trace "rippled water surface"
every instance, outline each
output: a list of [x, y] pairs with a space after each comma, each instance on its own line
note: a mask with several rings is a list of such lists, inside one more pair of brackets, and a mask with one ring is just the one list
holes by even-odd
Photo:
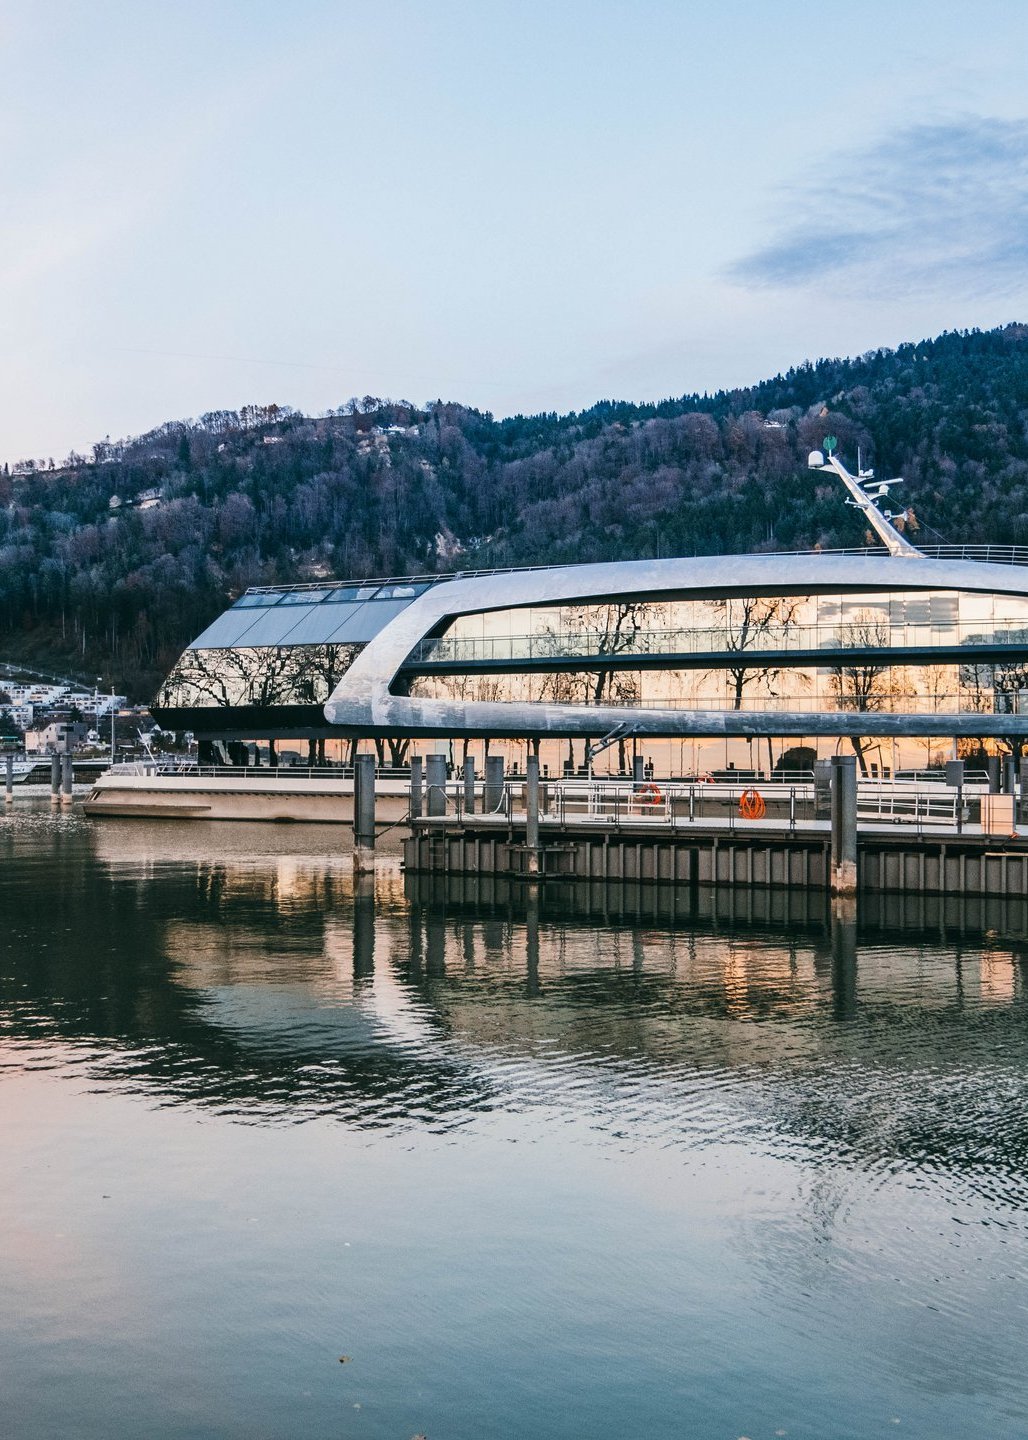
[[13, 1440], [205, 1437], [592, 1440], [596, 1437], [1023, 1437], [1028, 1431], [1028, 1039], [1026, 915], [1020, 906], [896, 901], [863, 908], [857, 924], [802, 896], [700, 896], [656, 890], [547, 888], [537, 900], [497, 882], [424, 884], [388, 866], [356, 893], [337, 830], [87, 821], [21, 805], [0, 819], [0, 1429]]

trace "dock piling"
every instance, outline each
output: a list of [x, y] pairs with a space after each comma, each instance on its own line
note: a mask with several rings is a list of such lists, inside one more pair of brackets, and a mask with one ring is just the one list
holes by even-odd
[[463, 797], [465, 814], [472, 816], [475, 812], [475, 790], [476, 778], [474, 758], [470, 754], [465, 758], [463, 769], [464, 793]]
[[51, 805], [55, 807], [60, 804], [61, 776], [61, 757], [56, 751], [51, 754]]
[[360, 755], [355, 758], [354, 771], [354, 791], [353, 828], [354, 832], [353, 867], [355, 874], [366, 874], [374, 871], [375, 859], [375, 758], [370, 755]]
[[830, 888], [833, 895], [855, 894], [857, 890], [857, 776], [855, 756], [836, 756], [832, 758], [831, 813], [831, 865]]
[[410, 769], [410, 816], [412, 820], [421, 818], [423, 813], [423, 761], [419, 755], [411, 758]]
[[426, 760], [425, 770], [427, 795], [427, 813], [429, 817], [444, 817], [446, 812], [446, 758], [442, 755], [429, 755]]
[[9, 805], [13, 804], [14, 764], [14, 756], [9, 753], [6, 757], [5, 774], [5, 803]]

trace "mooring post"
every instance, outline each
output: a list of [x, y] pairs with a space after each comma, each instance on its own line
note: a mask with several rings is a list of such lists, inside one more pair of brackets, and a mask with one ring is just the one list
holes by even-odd
[[354, 767], [354, 797], [353, 820], [354, 841], [353, 852], [353, 867], [355, 875], [373, 872], [375, 863], [375, 757], [370, 755], [357, 755]]
[[644, 766], [644, 756], [637, 754], [633, 758], [633, 790], [637, 792], [641, 789], [645, 779]]
[[857, 776], [855, 756], [834, 756], [832, 760], [831, 815], [831, 867], [830, 890], [835, 895], [855, 894], [857, 890]]
[[423, 761], [419, 755], [411, 758], [410, 767], [410, 819], [420, 819], [423, 813]]
[[485, 778], [483, 796], [483, 814], [498, 814], [503, 804], [504, 784], [504, 761], [502, 755], [487, 755], [485, 762]]
[[73, 763], [71, 751], [67, 750], [61, 758], [62, 780], [62, 789], [61, 802], [65, 805], [72, 805], [73, 779]]
[[56, 751], [51, 754], [51, 805], [57, 807], [60, 803], [61, 773], [61, 757]]
[[442, 817], [446, 813], [446, 757], [442, 755], [429, 755], [426, 760], [425, 768], [427, 796], [427, 813], [429, 817]]
[[13, 804], [14, 766], [14, 756], [9, 753], [6, 757], [5, 776], [5, 803], [9, 805]]
[[537, 876], [540, 871], [539, 834], [539, 761], [537, 752], [528, 756], [526, 766], [526, 833], [527, 871], [529, 875]]
[[464, 811], [466, 815], [473, 815], [475, 811], [475, 788], [476, 778], [474, 758], [470, 754], [465, 757], [463, 768], [464, 794]]

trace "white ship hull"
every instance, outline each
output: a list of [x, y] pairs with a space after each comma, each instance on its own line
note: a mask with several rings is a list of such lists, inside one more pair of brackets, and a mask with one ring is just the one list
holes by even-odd
[[[85, 813], [95, 816], [315, 823], [353, 823], [353, 780], [350, 776], [336, 775], [331, 771], [294, 774], [285, 769], [242, 771], [232, 774], [126, 772], [115, 769], [99, 777], [84, 804]], [[401, 820], [409, 810], [409, 780], [380, 777], [376, 783], [376, 818], [381, 825]]]

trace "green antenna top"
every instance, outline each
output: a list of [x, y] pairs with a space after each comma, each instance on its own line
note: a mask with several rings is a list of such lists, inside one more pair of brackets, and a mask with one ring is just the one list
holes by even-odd
[[837, 447], [838, 443], [837, 437], [833, 435], [824, 436], [823, 445], [824, 450], [830, 455], [834, 452]]

